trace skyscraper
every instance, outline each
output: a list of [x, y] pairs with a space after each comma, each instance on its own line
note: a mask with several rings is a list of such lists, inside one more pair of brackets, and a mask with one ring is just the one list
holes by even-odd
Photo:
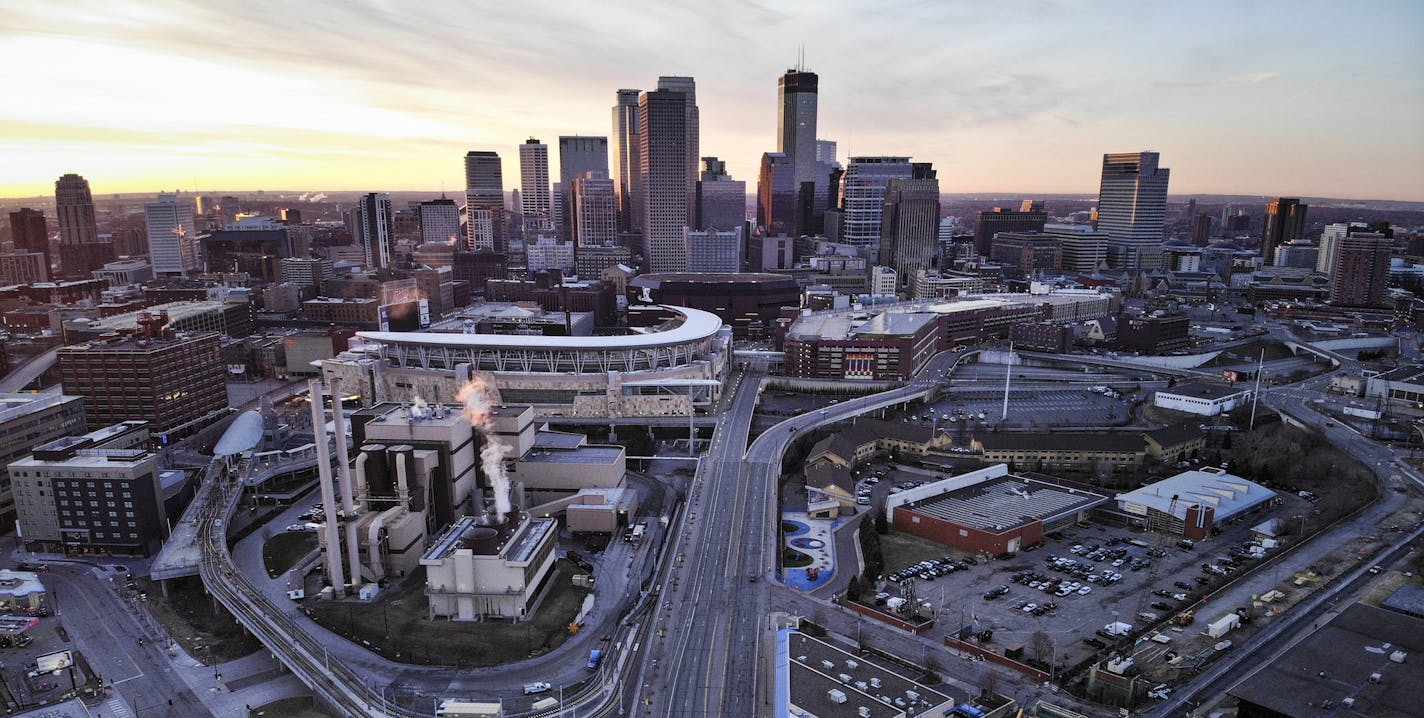
[[830, 168], [828, 164], [818, 161], [817, 119], [818, 105], [818, 76], [814, 73], [798, 69], [788, 69], [778, 80], [778, 126], [777, 151], [789, 157], [794, 177], [796, 211], [793, 215], [793, 225], [788, 234], [808, 234], [819, 230], [827, 204], [827, 190]]
[[194, 220], [194, 208], [189, 200], [181, 200], [173, 194], [159, 193], [156, 202], [146, 203], [144, 209], [147, 237], [151, 264], [155, 276], [185, 275], [201, 270], [201, 258], [198, 253], [197, 232]]
[[559, 229], [564, 239], [571, 239], [573, 235], [571, 216], [572, 181], [589, 172], [599, 173], [605, 178], [609, 177], [608, 138], [599, 136], [560, 136], [558, 145], [559, 151], [559, 189], [553, 198], [556, 203], [555, 214], [560, 220]]
[[736, 180], [726, 171], [724, 162], [715, 157], [702, 157], [702, 172], [697, 187], [697, 213], [695, 226], [702, 230], [743, 228], [746, 220], [746, 182]]
[[893, 268], [902, 285], [906, 285], [917, 269], [929, 268], [937, 239], [940, 206], [939, 187], [934, 171], [928, 163], [915, 163], [911, 178], [898, 178], [890, 180], [887, 186], [881, 226], [882, 235], [879, 248], [879, 264]]
[[839, 166], [837, 155], [837, 143], [833, 140], [818, 139], [816, 142], [816, 161], [833, 166]]
[[841, 196], [842, 226], [840, 234], [840, 242], [870, 249], [878, 249], [881, 235], [881, 224], [886, 188], [890, 180], [898, 178], [907, 179], [911, 177], [910, 157], [898, 156], [863, 156], [850, 158], [850, 163], [841, 181]]
[[1348, 234], [1337, 241], [1330, 287], [1330, 301], [1334, 304], [1353, 307], [1376, 307], [1383, 303], [1388, 275], [1388, 268], [1394, 240], [1385, 234], [1373, 232], [1356, 232]]
[[72, 173], [61, 176], [56, 182], [55, 195], [61, 245], [74, 245], [98, 242], [94, 205], [88, 181], [81, 176]]
[[1043, 201], [1025, 199], [1018, 211], [1006, 208], [996, 207], [991, 211], [982, 211], [978, 213], [975, 231], [974, 246], [977, 254], [986, 257], [991, 256], [993, 236], [999, 232], [1029, 232], [1042, 231], [1048, 217]]
[[783, 152], [769, 152], [762, 155], [757, 190], [757, 224], [760, 232], [770, 236], [795, 236], [798, 232], [797, 222], [798, 186], [795, 180], [794, 161]]
[[548, 163], [548, 147], [534, 137], [519, 146], [522, 209], [525, 232], [547, 231], [552, 229], [551, 198]]
[[617, 104], [612, 108], [613, 126], [613, 160], [610, 166], [617, 202], [619, 232], [641, 232], [642, 213], [638, 204], [640, 200], [639, 179], [641, 169], [640, 152], [639, 89], [619, 89], [617, 93]]
[[455, 245], [460, 237], [459, 224], [459, 208], [455, 201], [447, 198], [443, 194], [440, 199], [422, 202], [418, 205], [419, 211], [419, 220], [422, 244], [438, 243]]
[[356, 244], [362, 247], [366, 267], [373, 269], [392, 268], [394, 260], [394, 218], [389, 195], [382, 193], [369, 193], [362, 196], [350, 214], [352, 225], [351, 230]]
[[1296, 198], [1285, 198], [1277, 197], [1267, 204], [1263, 228], [1263, 233], [1260, 249], [1262, 257], [1269, 261], [1274, 257], [1276, 247], [1303, 236], [1308, 205], [1303, 204]]
[[505, 246], [504, 208], [501, 159], [497, 153], [489, 151], [469, 151], [465, 157], [467, 242], [468, 249], [502, 252]]
[[1109, 235], [1108, 263], [1115, 268], [1142, 269], [1155, 269], [1160, 267], [1167, 193], [1170, 170], [1159, 167], [1159, 153], [1148, 152], [1104, 154], [1098, 208], [1098, 229]]
[[43, 266], [45, 277], [43, 281], [47, 280], [51, 272], [51, 253], [46, 218], [42, 211], [29, 208], [22, 208], [17, 211], [11, 212], [9, 216], [14, 252], [37, 252], [43, 254]]
[[654, 272], [683, 271], [687, 265], [683, 229], [690, 226], [695, 213], [697, 126], [697, 112], [691, 78], [664, 78], [659, 79], [659, 89], [641, 94], [639, 98], [639, 120], [640, 202], [643, 215], [643, 248], [648, 270]]
[[577, 247], [607, 247], [617, 245], [617, 229], [616, 194], [613, 181], [603, 171], [590, 171], [570, 181], [571, 209], [569, 218], [572, 229], [571, 236]]
[[1348, 235], [1350, 231], [1350, 225], [1345, 223], [1336, 223], [1325, 226], [1319, 242], [1319, 251], [1317, 257], [1316, 271], [1323, 274], [1329, 274], [1333, 272], [1336, 253], [1339, 241]]

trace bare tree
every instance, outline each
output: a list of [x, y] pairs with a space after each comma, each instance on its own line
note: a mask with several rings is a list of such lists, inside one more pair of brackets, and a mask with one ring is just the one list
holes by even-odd
[[1053, 639], [1045, 632], [1040, 630], [1034, 632], [1030, 639], [1030, 643], [1031, 649], [1036, 660], [1043, 662], [1052, 663], [1055, 651], [1055, 645]]

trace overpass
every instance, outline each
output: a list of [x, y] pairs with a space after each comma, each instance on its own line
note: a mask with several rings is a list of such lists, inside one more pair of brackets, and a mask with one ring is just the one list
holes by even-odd
[[0, 380], [0, 393], [14, 393], [22, 391], [56, 364], [58, 347], [32, 358], [11, 372]]

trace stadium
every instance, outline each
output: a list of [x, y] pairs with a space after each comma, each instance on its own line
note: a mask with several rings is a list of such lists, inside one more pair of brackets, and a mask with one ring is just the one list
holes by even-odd
[[416, 398], [449, 400], [467, 380], [481, 379], [498, 395], [491, 398], [502, 404], [531, 404], [539, 416], [611, 417], [686, 416], [718, 401], [729, 358], [731, 336], [718, 316], [696, 309], [660, 304], [665, 321], [636, 333], [613, 336], [543, 336], [421, 332], [358, 332], [350, 350], [321, 364], [325, 379], [340, 379], [343, 390], [365, 406], [381, 401], [409, 402]]

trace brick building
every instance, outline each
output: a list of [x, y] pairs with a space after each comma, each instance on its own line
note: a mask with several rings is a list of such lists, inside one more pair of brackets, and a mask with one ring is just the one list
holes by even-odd
[[169, 432], [221, 411], [229, 405], [218, 333], [206, 333], [192, 336], [180, 335], [143, 338], [138, 336], [107, 340], [97, 340], [61, 348], [58, 353], [58, 367], [63, 393], [83, 396], [87, 422], [90, 427], [107, 426], [130, 420], [147, 421], [157, 434]]

